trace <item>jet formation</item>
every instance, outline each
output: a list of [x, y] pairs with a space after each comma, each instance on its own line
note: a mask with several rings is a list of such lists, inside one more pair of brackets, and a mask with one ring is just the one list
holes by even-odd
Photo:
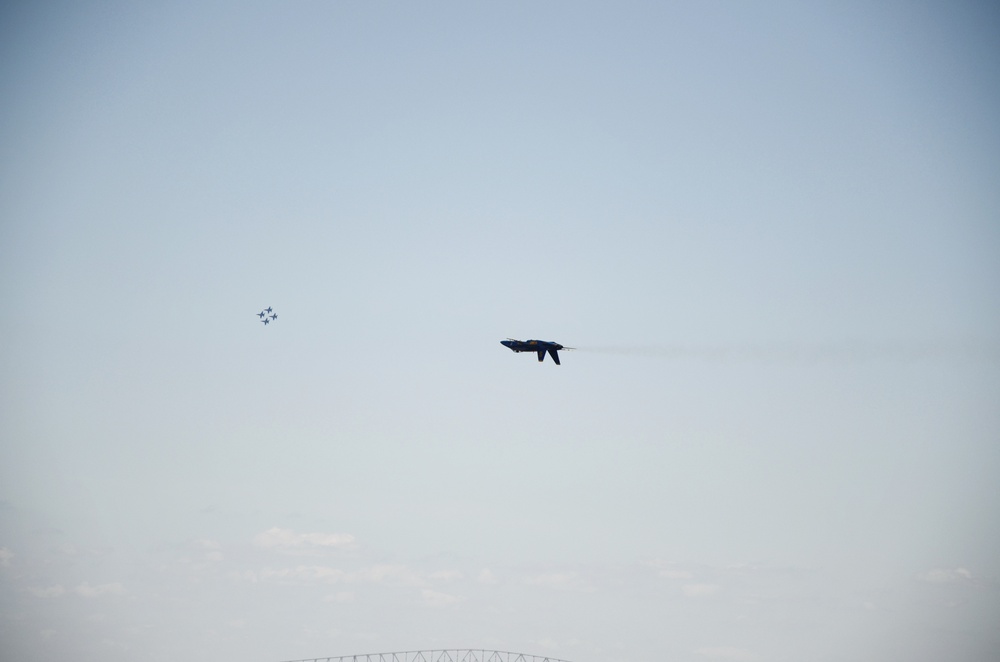
[[272, 312], [272, 308], [268, 307], [257, 314], [264, 325], [268, 325], [272, 321], [277, 320], [277, 314]]
[[538, 362], [543, 362], [547, 351], [552, 358], [556, 365], [561, 365], [558, 353], [561, 349], [571, 350], [575, 348], [567, 347], [555, 342], [530, 339], [526, 341], [522, 341], [509, 338], [500, 342], [507, 347], [516, 353], [527, 352], [536, 352], [538, 357]]

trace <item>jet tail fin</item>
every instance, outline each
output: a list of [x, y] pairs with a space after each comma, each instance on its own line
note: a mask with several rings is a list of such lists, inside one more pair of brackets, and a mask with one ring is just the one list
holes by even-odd
[[545, 357], [545, 349], [541, 349], [537, 351], [538, 359], [539, 362], [543, 362]]
[[[557, 365], [561, 365], [557, 350], [553, 349], [549, 349], [548, 351], [551, 356], [553, 360]], [[542, 352], [539, 352], [540, 356], [542, 355]]]

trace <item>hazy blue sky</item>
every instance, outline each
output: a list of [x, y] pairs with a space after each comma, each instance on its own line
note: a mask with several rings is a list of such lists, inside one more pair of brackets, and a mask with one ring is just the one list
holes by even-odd
[[[522, 651], [584, 662], [987, 662], [1000, 657], [1000, 14], [989, 2], [482, 2], [9, 3], [0, 11], [0, 658], [24, 661], [277, 660], [417, 648], [470, 647]], [[501, 347], [504, 337], [551, 339], [577, 348], [558, 366]], [[265, 328], [255, 314], [270, 305], [280, 317]]]

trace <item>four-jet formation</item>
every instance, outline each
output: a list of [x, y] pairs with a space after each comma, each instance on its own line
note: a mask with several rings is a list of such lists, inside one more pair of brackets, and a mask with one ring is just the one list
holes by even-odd
[[272, 308], [268, 307], [257, 314], [259, 317], [261, 322], [266, 325], [273, 321], [277, 319], [277, 314], [272, 312]]
[[507, 347], [516, 353], [527, 352], [537, 352], [538, 361], [543, 362], [547, 351], [557, 365], [561, 365], [560, 360], [558, 355], [558, 351], [563, 349], [570, 350], [575, 348], [566, 347], [556, 342], [536, 340], [531, 339], [526, 341], [522, 341], [513, 339], [501, 340], [501, 344]]

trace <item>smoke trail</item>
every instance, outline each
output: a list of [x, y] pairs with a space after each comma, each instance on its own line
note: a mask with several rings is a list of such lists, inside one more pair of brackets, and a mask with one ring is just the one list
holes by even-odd
[[906, 363], [929, 360], [966, 360], [982, 362], [1000, 362], [1000, 343], [977, 340], [942, 340], [918, 342], [900, 341], [885, 342], [853, 340], [833, 343], [780, 343], [732, 345], [600, 346], [578, 347], [578, 351], [613, 355], [674, 360], [691, 360], [726, 363], [852, 363], [885, 361]]

